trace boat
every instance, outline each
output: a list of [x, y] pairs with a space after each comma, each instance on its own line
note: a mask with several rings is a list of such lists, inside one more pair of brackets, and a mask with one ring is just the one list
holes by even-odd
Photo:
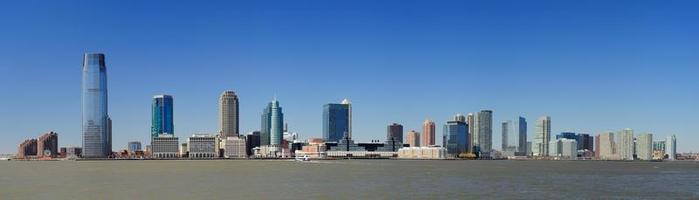
[[310, 158], [306, 155], [302, 156], [304, 157], [298, 157], [300, 156], [295, 157], [295, 161], [302, 162], [307, 162], [311, 161]]

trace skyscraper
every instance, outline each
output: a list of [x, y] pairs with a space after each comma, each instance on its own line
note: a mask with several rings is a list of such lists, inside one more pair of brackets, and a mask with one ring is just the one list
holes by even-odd
[[633, 134], [633, 130], [629, 128], [626, 128], [621, 131], [617, 134], [615, 139], [616, 149], [616, 153], [618, 154], [618, 158], [622, 160], [633, 160], [634, 143], [633, 138], [634, 138]]
[[536, 134], [534, 139], [533, 156], [549, 156], [548, 152], [549, 148], [549, 144], [551, 135], [551, 118], [548, 116], [543, 116], [537, 120], [536, 127]]
[[474, 135], [476, 135], [475, 128], [475, 118], [473, 113], [468, 113], [466, 119], [467, 117], [466, 121], [469, 129], [468, 132], [469, 133], [468, 136], [467, 141], [468, 139], [467, 150], [469, 152], [473, 152], [474, 139]]
[[283, 118], [282, 107], [279, 106], [279, 102], [275, 99], [275, 100], [271, 102], [270, 126], [270, 145], [274, 145], [281, 146], [282, 144], [283, 124]]
[[219, 102], [219, 109], [220, 131], [220, 138], [224, 139], [228, 137], [239, 137], [239, 100], [237, 96], [234, 91], [225, 91], [220, 95]]
[[666, 139], [666, 149], [665, 151], [668, 156], [668, 159], [671, 160], [676, 160], [677, 151], [676, 148], [677, 145], [676, 140], [676, 136], [673, 134], [672, 136], [668, 136]]
[[387, 141], [392, 140], [398, 141], [402, 143], [403, 143], [403, 127], [401, 124], [395, 123], [391, 123], [393, 124], [388, 125], [387, 130]]
[[407, 139], [406, 143], [409, 144], [410, 147], [419, 147], [420, 145], [420, 133], [415, 131], [416, 130], [412, 130], [407, 133]]
[[54, 157], [58, 156], [59, 151], [58, 142], [58, 134], [52, 131], [51, 132], [41, 135], [37, 140], [37, 156], [40, 157]]
[[646, 134], [642, 134], [638, 135], [636, 145], [636, 152], [638, 159], [643, 160], [652, 160], [653, 152], [653, 135], [649, 133], [644, 133]]
[[271, 120], [271, 111], [272, 103], [270, 102], [265, 108], [261, 116], [261, 120], [260, 139], [260, 146], [270, 145], [270, 140]]
[[522, 156], [526, 155], [527, 149], [527, 122], [525, 118], [520, 116], [514, 123], [514, 129], [513, 133], [517, 134], [517, 147], [518, 151], [514, 154], [518, 156]]
[[444, 126], [444, 130], [443, 145], [447, 148], [447, 152], [452, 155], [457, 156], [461, 153], [465, 152], [467, 147], [468, 129], [464, 116], [459, 114], [455, 116], [454, 120], [447, 122]]
[[152, 118], [151, 137], [158, 137], [158, 135], [165, 134], [174, 135], [173, 106], [173, 97], [169, 95], [157, 95], [153, 97], [152, 106]]
[[323, 139], [327, 142], [337, 142], [341, 140], [344, 136], [348, 136], [348, 138], [351, 138], [351, 103], [346, 99], [339, 104], [335, 104], [333, 103], [324, 105], [323, 116]]
[[422, 141], [421, 145], [424, 146], [428, 146], [435, 145], [435, 123], [429, 119], [426, 119], [423, 124], [423, 130]]
[[82, 112], [82, 135], [83, 157], [90, 158], [99, 158], [106, 157], [112, 153], [111, 124], [111, 120], [108, 114], [107, 75], [106, 71], [105, 58], [104, 54], [98, 53], [85, 53], [82, 68], [82, 86], [81, 90]]
[[509, 139], [510, 135], [513, 134], [513, 123], [510, 119], [506, 121], [502, 122], [501, 137], [501, 151], [506, 152], [513, 152], [512, 148], [516, 149], [516, 145], [510, 144], [510, 140], [512, 140], [513, 139]]
[[614, 137], [614, 133], [612, 132], [606, 132], [608, 133], [603, 133], [598, 135], [598, 139], [599, 141], [597, 145], [597, 146], [599, 150], [599, 159], [604, 160], [615, 160], [619, 158], [616, 154]]
[[476, 124], [474, 136], [474, 146], [478, 151], [481, 156], [489, 157], [492, 150], [492, 116], [493, 112], [490, 110], [482, 110], [476, 114], [475, 119], [475, 124]]

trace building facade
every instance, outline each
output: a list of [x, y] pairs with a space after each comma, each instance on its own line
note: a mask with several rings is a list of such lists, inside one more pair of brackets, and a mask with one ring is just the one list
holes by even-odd
[[634, 137], [633, 130], [629, 128], [628, 128], [621, 130], [616, 136], [615, 140], [616, 148], [616, 152], [618, 155], [618, 159], [623, 160], [634, 160], [633, 153], [634, 155]]
[[533, 147], [533, 156], [538, 157], [544, 157], [549, 156], [548, 149], [549, 151], [549, 145], [551, 134], [551, 118], [548, 116], [543, 116], [537, 120], [536, 127], [536, 134], [534, 138]]
[[473, 113], [468, 113], [466, 117], [466, 121], [469, 129], [468, 128], [468, 132], [469, 134], [467, 139], [468, 141], [467, 151], [469, 152], [473, 152], [474, 139], [474, 135], [476, 135], [475, 128], [476, 124], [475, 123], [475, 117]]
[[490, 153], [492, 150], [492, 116], [493, 112], [490, 110], [482, 110], [476, 114], [475, 118], [475, 122], [476, 126], [474, 129], [475, 132], [473, 137], [474, 139], [473, 143], [474, 148], [478, 154], [482, 157], [490, 157]]
[[165, 134], [174, 135], [174, 123], [173, 116], [174, 118], [173, 107], [173, 97], [169, 95], [157, 95], [153, 97], [152, 104], [152, 116], [151, 137], [157, 137], [158, 135]]
[[82, 114], [82, 137], [83, 157], [90, 158], [103, 158], [112, 154], [112, 141], [111, 120], [108, 114], [107, 76], [107, 72], [104, 54], [96, 53], [86, 53], [84, 57], [82, 69], [82, 86], [81, 90]]
[[214, 158], [218, 157], [217, 137], [212, 135], [204, 134], [195, 134], [187, 139], [187, 143], [188, 153], [189, 158], [198, 159], [207, 159]]
[[468, 136], [468, 126], [465, 119], [460, 120], [463, 115], [457, 115], [454, 120], [448, 122], [444, 125], [444, 129], [443, 146], [447, 148], [447, 153], [455, 157], [462, 153], [467, 152], [468, 140], [467, 142]]
[[152, 138], [151, 143], [152, 158], [164, 159], [171, 158], [177, 158], [179, 151], [179, 142], [178, 138], [171, 134], [162, 134]]
[[403, 140], [403, 127], [401, 124], [395, 123], [391, 123], [393, 124], [388, 125], [387, 130], [387, 139], [385, 140], [393, 140], [400, 141], [402, 144]]
[[254, 152], [253, 149], [253, 148], [258, 147], [260, 147], [260, 131], [254, 131], [246, 135], [246, 150], [247, 156], [252, 156]]
[[130, 141], [132, 142], [128, 142], [127, 147], [128, 151], [132, 153], [139, 151], [142, 151], [142, 146], [141, 142], [137, 141]]
[[37, 157], [56, 157], [59, 155], [58, 138], [58, 134], [54, 132], [50, 132], [42, 135], [37, 139], [37, 148], [36, 152]]
[[323, 139], [327, 142], [336, 142], [341, 140], [346, 135], [351, 138], [350, 129], [351, 131], [351, 103], [346, 99], [341, 102], [343, 103], [337, 104], [333, 103], [324, 105], [323, 110]]
[[637, 158], [640, 160], [652, 160], [653, 158], [653, 135], [649, 133], [644, 133], [646, 134], [642, 134], [638, 135], [636, 142], [636, 150]]
[[599, 144], [598, 142], [599, 150], [599, 159], [602, 160], [617, 160], [618, 158], [615, 147], [616, 147], [614, 139], [615, 137], [613, 132], [606, 132], [608, 133], [603, 133], [599, 135]]
[[220, 130], [220, 138], [235, 137], [239, 137], [239, 100], [237, 96], [234, 91], [225, 91], [220, 95], [219, 102], [219, 116], [220, 124], [219, 122]]
[[28, 139], [24, 141], [18, 146], [18, 148], [16, 158], [19, 159], [25, 159], [31, 157], [33, 157], [37, 155], [37, 140], [35, 139]]
[[403, 159], [446, 159], [448, 154], [446, 149], [442, 147], [405, 147], [398, 150], [398, 158]]
[[666, 139], [665, 143], [666, 147], [665, 152], [667, 155], [667, 159], [670, 160], [676, 160], [677, 156], [676, 144], [676, 136], [673, 134], [672, 136], [668, 136]]
[[423, 124], [423, 128], [422, 139], [421, 145], [426, 147], [435, 145], [435, 124], [432, 120], [428, 119], [426, 119]]
[[227, 137], [224, 144], [225, 149], [224, 152], [225, 152], [224, 157], [227, 158], [247, 158], [246, 146], [246, 142], [245, 138], [233, 137]]
[[416, 130], [412, 130], [408, 132], [407, 135], [406, 143], [409, 144], [410, 147], [417, 147], [421, 146], [420, 143], [420, 133], [415, 131]]

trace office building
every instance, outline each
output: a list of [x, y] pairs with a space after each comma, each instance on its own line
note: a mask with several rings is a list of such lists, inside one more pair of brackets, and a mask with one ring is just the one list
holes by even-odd
[[407, 135], [407, 139], [406, 143], [409, 144], [410, 147], [417, 147], [421, 146], [420, 143], [420, 133], [415, 131], [416, 130], [410, 130]]
[[492, 116], [493, 112], [490, 110], [482, 110], [475, 115], [475, 122], [474, 120], [475, 126], [473, 136], [474, 142], [473, 146], [477, 153], [480, 157], [490, 157], [490, 153], [492, 150]]
[[435, 145], [435, 123], [429, 119], [426, 119], [423, 124], [423, 130], [422, 141], [421, 145], [427, 147]]
[[665, 159], [666, 154], [665, 153], [665, 146], [666, 142], [663, 140], [659, 140], [661, 141], [653, 141], [653, 159], [656, 160], [660, 160]]
[[252, 156], [254, 152], [253, 153], [253, 148], [258, 147], [260, 147], [260, 131], [254, 131], [246, 135], [246, 150], [247, 156]]
[[130, 141], [132, 142], [128, 142], [127, 148], [130, 153], [134, 153], [138, 151], [142, 151], [142, 146], [141, 142], [137, 141]]
[[446, 149], [442, 147], [405, 147], [398, 150], [398, 158], [403, 159], [446, 159], [448, 154]]
[[538, 157], [544, 157], [549, 156], [548, 152], [549, 148], [549, 144], [551, 135], [551, 118], [548, 116], [543, 116], [537, 120], [536, 127], [536, 134], [534, 138], [533, 147], [533, 156]]
[[616, 160], [620, 158], [617, 155], [615, 147], [616, 145], [614, 139], [614, 133], [612, 132], [606, 132], [608, 133], [603, 133], [599, 135], [598, 134], [599, 140], [599, 142], [597, 146], [599, 147], [599, 156], [598, 156], [600, 160]]
[[649, 133], [644, 133], [646, 134], [642, 134], [638, 135], [636, 142], [636, 154], [638, 159], [641, 160], [652, 160], [653, 156], [653, 135]]
[[616, 152], [618, 155], [618, 159], [623, 160], [632, 160], [634, 159], [633, 155], [634, 147], [634, 141], [633, 130], [629, 128], [626, 128], [619, 132], [616, 136], [615, 140], [616, 148]]
[[158, 135], [165, 134], [174, 135], [173, 106], [173, 97], [169, 95], [157, 95], [153, 97], [152, 104], [152, 116], [151, 137], [157, 137]]
[[245, 138], [233, 137], [227, 137], [224, 141], [225, 152], [224, 157], [227, 158], [246, 158], [247, 156], [246, 147], [246, 143]]
[[86, 53], [84, 57], [82, 69], [82, 86], [81, 90], [82, 116], [82, 147], [83, 149], [82, 156], [88, 158], [103, 158], [112, 154], [112, 139], [111, 120], [108, 115], [107, 74], [104, 54], [96, 53]]
[[577, 143], [574, 139], [560, 138], [559, 139], [551, 141], [548, 146], [549, 148], [548, 153], [549, 151], [549, 156], [560, 160], [573, 160], [577, 159]]
[[591, 136], [588, 134], [580, 133], [576, 135], [576, 141], [578, 144], [578, 150], [582, 150], [583, 151], [587, 150], [590, 151], [594, 151], [594, 145], [593, 140], [594, 140], [593, 136]]
[[464, 153], [467, 149], [468, 127], [465, 120], [464, 116], [459, 114], [454, 117], [454, 120], [447, 122], [444, 126], [443, 142], [443, 146], [447, 148], [447, 153], [455, 157], [457, 157], [460, 153]]
[[66, 147], [66, 158], [70, 158], [72, 159], [82, 157], [82, 148], [80, 147]]
[[179, 148], [179, 142], [178, 137], [176, 137], [172, 134], [162, 134], [152, 138], [151, 143], [151, 147], [152, 157], [162, 159], [173, 158], [177, 158], [179, 151], [178, 146]]
[[352, 114], [351, 109], [351, 103], [346, 98], [339, 104], [332, 103], [324, 105], [323, 110], [323, 139], [327, 142], [335, 142], [339, 141], [346, 136], [351, 138], [351, 118]]
[[388, 125], [387, 130], [387, 139], [385, 140], [394, 140], [398, 141], [402, 143], [403, 141], [403, 127], [401, 124], [395, 123], [391, 123], [393, 124]]
[[58, 140], [58, 134], [54, 132], [50, 132], [42, 135], [37, 139], [37, 148], [36, 152], [37, 157], [57, 157], [59, 153]]
[[200, 159], [207, 159], [214, 158], [218, 157], [218, 153], [217, 140], [216, 136], [211, 135], [207, 134], [195, 134], [187, 139], [187, 146], [188, 150], [189, 158]]
[[475, 117], [473, 113], [468, 113], [466, 119], [467, 124], [469, 129], [468, 128], [468, 132], [469, 134], [467, 139], [468, 141], [467, 151], [469, 152], [473, 152], [474, 138], [475, 133], [476, 135], [475, 128]]
[[220, 138], [235, 137], [239, 137], [239, 100], [237, 96], [234, 91], [225, 91], [220, 95], [219, 102]]

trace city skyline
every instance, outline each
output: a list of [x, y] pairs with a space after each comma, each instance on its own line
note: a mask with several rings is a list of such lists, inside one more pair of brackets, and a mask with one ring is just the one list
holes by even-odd
[[[217, 98], [225, 90], [232, 90], [246, 101], [240, 103], [240, 134], [260, 129], [259, 112], [274, 94], [284, 101], [285, 120], [302, 138], [321, 137], [320, 113], [324, 104], [348, 98], [353, 100], [353, 139], [360, 141], [385, 138], [386, 123], [401, 123], [405, 130], [422, 130], [422, 122], [426, 117], [435, 120], [437, 133], [443, 133], [442, 126], [455, 113], [470, 113], [485, 109], [493, 110], [494, 124], [520, 116], [533, 120], [545, 115], [553, 117], [551, 135], [567, 131], [594, 134], [632, 128], [638, 133], [652, 133], [656, 139], [678, 135], [677, 152], [699, 151], [697, 116], [692, 112], [698, 110], [696, 89], [697, 41], [685, 39], [698, 33], [696, 26], [678, 28], [672, 24], [690, 23], [699, 16], [690, 9], [661, 3], [641, 2], [635, 7], [621, 7], [621, 3], [552, 3], [549, 8], [568, 11], [567, 14], [538, 9], [535, 3], [495, 9], [488, 3], [462, 3], [393, 5], [380, 3], [348, 7], [332, 3], [318, 3], [327, 12], [315, 12], [306, 5], [283, 4], [279, 7], [268, 7], [258, 4], [197, 5], [196, 9], [222, 11], [216, 8], [267, 10], [268, 15], [228, 12], [199, 12], [204, 18], [187, 12], [182, 4], [167, 5], [161, 17], [148, 14], [155, 4], [132, 10], [134, 15], [122, 19], [119, 11], [129, 10], [134, 5], [87, 2], [80, 7], [50, 3], [52, 8], [17, 5], [17, 9], [0, 8], [6, 18], [23, 17], [23, 23], [5, 22], [3, 27], [17, 31], [0, 33], [4, 48], [0, 49], [0, 92], [3, 96], [0, 120], [0, 153], [12, 153], [21, 141], [49, 131], [61, 133], [60, 146], [82, 145], [79, 57], [86, 52], [106, 53], [109, 76], [109, 117], [114, 120], [112, 150], [124, 149], [129, 141], [140, 141], [147, 144], [151, 120], [150, 100], [153, 95], [165, 93], [178, 97], [177, 116], [174, 120], [180, 136], [203, 132], [215, 134], [219, 131]], [[492, 147], [500, 147], [500, 129], [492, 130]], [[465, 93], [449, 96], [452, 86], [463, 86]], [[657, 15], [649, 16], [639, 14], [652, 8], [659, 9]], [[90, 8], [112, 7], [98, 16]], [[607, 7], [596, 13], [585, 12], [591, 6]], [[534, 126], [528, 126], [528, 142], [536, 134]], [[187, 15], [179, 22], [168, 19], [179, 14]], [[153, 79], [155, 73], [163, 74], [167, 79]], [[477, 12], [462, 12], [466, 5]], [[333, 15], [332, 11], [344, 11], [344, 16]], [[509, 28], [496, 29], [501, 21]], [[580, 23], [567, 25], [572, 18]], [[40, 14], [30, 16], [21, 11]], [[546, 91], [536, 91], [542, 87], [549, 87]]]

